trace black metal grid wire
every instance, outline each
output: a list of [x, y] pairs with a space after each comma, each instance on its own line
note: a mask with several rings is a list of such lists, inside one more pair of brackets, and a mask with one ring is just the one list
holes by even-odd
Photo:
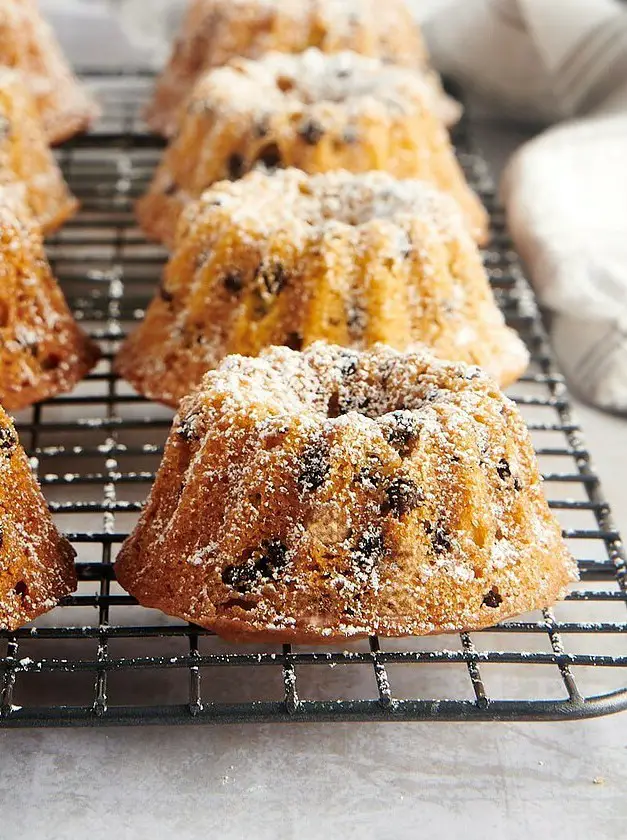
[[135, 522], [156, 472], [172, 413], [137, 396], [111, 372], [111, 359], [125, 332], [141, 315], [158, 282], [165, 252], [145, 242], [133, 219], [133, 201], [142, 191], [159, 156], [160, 141], [147, 133], [138, 114], [151, 82], [136, 75], [93, 79], [105, 104], [105, 117], [94, 133], [63, 147], [59, 156], [69, 182], [83, 203], [80, 215], [49, 241], [48, 252], [76, 315], [103, 345], [104, 361], [74, 393], [45, 403], [18, 415], [18, 426], [57, 521], [78, 549], [79, 591], [47, 616], [13, 634], [0, 634], [0, 727], [275, 721], [546, 720], [597, 716], [627, 708], [627, 566], [623, 548], [569, 402], [566, 386], [555, 366], [534, 298], [511, 246], [484, 161], [472, 151], [467, 125], [458, 130], [456, 140], [464, 168], [492, 215], [493, 238], [484, 255], [493, 286], [510, 323], [520, 331], [533, 353], [532, 367], [512, 391], [531, 428], [551, 505], [558, 513], [581, 570], [581, 581], [555, 609], [529, 614], [480, 633], [407, 640], [370, 639], [340, 647], [234, 646], [203, 630], [140, 607], [117, 586], [112, 566], [118, 547]]

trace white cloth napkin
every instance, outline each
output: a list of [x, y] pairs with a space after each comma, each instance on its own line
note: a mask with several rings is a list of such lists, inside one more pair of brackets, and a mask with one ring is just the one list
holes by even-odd
[[552, 312], [552, 338], [559, 360], [573, 387], [586, 399], [603, 408], [627, 412], [627, 4], [612, 0], [449, 0], [429, 24], [431, 46], [437, 66], [492, 103], [496, 110], [518, 119], [559, 123], [526, 145], [514, 156], [505, 173], [501, 188], [515, 245], [527, 264], [540, 301]]

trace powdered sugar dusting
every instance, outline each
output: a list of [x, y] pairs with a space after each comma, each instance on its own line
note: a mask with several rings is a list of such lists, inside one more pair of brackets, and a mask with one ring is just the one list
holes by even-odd
[[29, 461], [19, 443], [16, 431], [7, 415], [0, 407], [0, 630], [14, 629], [54, 606], [62, 595], [69, 594], [75, 585], [73, 552], [68, 542], [62, 539], [56, 530], [42, 496], [31, 473]]
[[398, 254], [409, 247], [407, 235], [402, 229], [403, 223], [418, 217], [445, 241], [458, 240], [469, 248], [473, 248], [464, 219], [455, 201], [425, 181], [407, 179], [398, 180], [383, 172], [354, 174], [341, 170], [310, 176], [294, 168], [275, 172], [271, 178], [261, 172], [253, 172], [240, 181], [217, 183], [185, 211], [186, 226], [182, 229], [181, 238], [197, 235], [198, 229], [207, 226], [213, 216], [217, 221], [227, 213], [230, 223], [238, 227], [248, 227], [251, 236], [267, 237], [280, 228], [289, 225], [290, 235], [300, 247], [322, 228], [337, 225], [356, 228], [376, 220], [390, 220], [401, 227], [395, 233]]
[[216, 366], [227, 353], [254, 355], [269, 344], [284, 344], [300, 349], [321, 338], [365, 350], [378, 340], [402, 350], [423, 341], [440, 357], [481, 364], [507, 385], [525, 369], [529, 356], [520, 338], [507, 327], [493, 297], [481, 258], [456, 201], [430, 184], [414, 179], [399, 180], [384, 172], [351, 173], [341, 170], [312, 175], [291, 168], [270, 173], [255, 171], [236, 181], [220, 181], [186, 209], [179, 225], [177, 247], [166, 271], [163, 285], [138, 332], [123, 346], [118, 362], [120, 372], [147, 395], [174, 404], [198, 384], [201, 372]]
[[39, 120], [49, 142], [56, 143], [66, 139], [87, 126], [98, 114], [99, 110], [76, 80], [59, 46], [52, 28], [41, 15], [36, 3], [19, 0], [2, 0], [0, 27], [0, 52], [4, 63], [17, 69], [35, 100]]
[[326, 54], [350, 50], [378, 59], [428, 73], [432, 99], [446, 119], [454, 120], [458, 115], [444, 95], [437, 76], [427, 68], [427, 55], [419, 28], [402, 0], [388, 0], [384, 5], [376, 0], [239, 0], [194, 0], [190, 5], [169, 64], [159, 81], [154, 101], [149, 112], [150, 121], [155, 128], [169, 135], [175, 130], [177, 109], [199, 76], [204, 72], [223, 65], [235, 58], [259, 59], [273, 50], [287, 54], [301, 54], [311, 47], [316, 47]]
[[0, 189], [0, 268], [3, 278], [0, 284], [0, 365], [2, 372], [0, 383], [0, 401], [6, 408], [17, 409], [69, 388], [97, 361], [98, 351], [78, 328], [54, 279], [46, 260], [41, 231], [18, 194], [3, 185]]
[[[426, 81], [419, 75], [399, 67], [382, 64], [379, 60], [350, 52], [328, 55], [314, 47], [300, 54], [269, 53], [257, 62], [239, 58], [223, 68], [215, 69], [200, 79], [190, 99], [188, 109], [192, 114], [207, 111], [219, 113], [222, 119], [231, 118], [238, 112], [259, 115], [273, 111], [296, 115], [307, 106], [342, 105], [342, 114], [352, 116], [370, 112], [379, 114], [389, 112], [413, 113], [430, 107], [430, 90]], [[325, 117], [330, 129], [334, 114], [333, 107], [325, 109]]]
[[[183, 401], [147, 513], [121, 559], [121, 580], [138, 598], [164, 606], [160, 580], [179, 588], [166, 608], [221, 632], [239, 627], [288, 639], [324, 639], [375, 632], [410, 633], [484, 625], [560, 593], [573, 571], [556, 522], [542, 496], [528, 433], [514, 406], [484, 373], [470, 366], [437, 361], [424, 350], [402, 354], [382, 345], [364, 353], [318, 342], [300, 354], [285, 347], [271, 347], [257, 358], [231, 356], [206, 376], [198, 392]], [[170, 581], [167, 558], [182, 551], [186, 561], [183, 581]], [[179, 503], [171, 507], [172, 465], [184, 461]], [[138, 539], [148, 552], [140, 560], [133, 554]], [[188, 529], [189, 510], [197, 521], [212, 524]], [[149, 547], [151, 531], [159, 544], [158, 550]]]
[[[33, 100], [22, 75], [6, 67], [0, 69], [0, 179], [4, 189], [10, 191], [19, 200], [25, 201], [39, 222], [45, 229], [52, 229], [75, 210], [76, 202], [70, 193], [52, 153], [49, 149]], [[0, 23], [0, 42], [2, 38], [2, 28]]]

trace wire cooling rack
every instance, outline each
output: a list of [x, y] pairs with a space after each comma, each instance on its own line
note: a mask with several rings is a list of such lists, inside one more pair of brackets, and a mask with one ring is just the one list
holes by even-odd
[[91, 78], [105, 105], [105, 116], [93, 134], [77, 139], [59, 152], [65, 174], [82, 203], [82, 213], [49, 241], [49, 255], [76, 315], [102, 344], [105, 358], [97, 369], [74, 393], [37, 406], [17, 416], [22, 441], [29, 450], [55, 517], [78, 551], [79, 590], [54, 611], [16, 633], [0, 635], [0, 727], [275, 721], [543, 720], [594, 717], [627, 708], [627, 603], [625, 555], [576, 421], [572, 417], [567, 390], [555, 366], [535, 302], [511, 246], [484, 161], [471, 151], [467, 125], [458, 130], [456, 140], [464, 168], [492, 215], [493, 238], [484, 256], [494, 289], [510, 323], [520, 331], [533, 353], [532, 367], [512, 391], [531, 428], [551, 505], [560, 517], [568, 542], [580, 565], [581, 581], [555, 609], [529, 614], [480, 633], [400, 640], [374, 638], [337, 647], [233, 646], [203, 630], [140, 607], [116, 585], [113, 564], [119, 546], [135, 522], [156, 473], [172, 413], [137, 396], [111, 372], [111, 359], [123, 335], [141, 316], [159, 280], [165, 252], [145, 242], [133, 219], [133, 201], [144, 189], [161, 151], [158, 139], [148, 134], [140, 119], [141, 105], [150, 91], [150, 79], [128, 76]]

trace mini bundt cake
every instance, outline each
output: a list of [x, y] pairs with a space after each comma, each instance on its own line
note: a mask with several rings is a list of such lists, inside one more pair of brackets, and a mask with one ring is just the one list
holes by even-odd
[[9, 418], [0, 406], [0, 631], [14, 630], [54, 607], [61, 598], [72, 593], [77, 585], [74, 563], [75, 554], [69, 542], [61, 537], [54, 525], [45, 501], [32, 474], [27, 457], [19, 443], [17, 434]]
[[304, 643], [326, 642], [378, 633], [387, 637], [480, 629], [525, 611], [547, 607], [576, 579], [576, 568], [545, 499], [529, 435], [517, 409], [480, 368], [438, 361], [423, 353], [403, 355], [381, 345], [366, 353], [320, 343], [299, 354], [287, 348], [271, 348], [258, 358], [231, 356], [205, 377], [199, 390], [181, 403], [155, 485], [137, 529], [125, 543], [115, 567], [118, 580], [143, 606], [158, 608], [233, 639]]
[[270, 170], [292, 166], [313, 174], [341, 168], [356, 172], [382, 169], [399, 178], [419, 178], [430, 181], [457, 198], [478, 241], [485, 240], [488, 215], [466, 182], [453, 150], [446, 130], [428, 106], [424, 82], [416, 73], [352, 53], [324, 54], [315, 48], [300, 55], [270, 54], [260, 61], [236, 60], [205, 75], [196, 86], [182, 118], [179, 133], [167, 149], [147, 195], [138, 202], [138, 216], [143, 229], [150, 236], [171, 244], [181, 209], [213, 183], [226, 178], [237, 179], [257, 165]]
[[342, 171], [310, 176], [294, 168], [268, 174], [256, 171], [235, 182], [220, 182], [185, 212], [179, 228], [178, 245], [166, 270], [164, 281], [140, 328], [127, 340], [118, 357], [116, 369], [144, 395], [174, 405], [198, 385], [203, 374], [229, 353], [256, 355], [269, 345], [286, 345], [298, 350], [320, 339], [347, 346], [368, 347], [380, 341], [403, 351], [417, 342], [427, 344], [438, 357], [482, 365], [505, 386], [517, 379], [528, 365], [528, 352], [517, 334], [507, 327], [494, 299], [479, 252], [453, 199], [421, 181], [399, 181], [381, 171], [357, 175]]
[[192, 0], [168, 65], [158, 81], [154, 97], [147, 114], [148, 122], [155, 130], [168, 136], [175, 134], [180, 107], [203, 72], [221, 66], [238, 57], [257, 59], [268, 52], [300, 53], [312, 46], [328, 54], [348, 50], [422, 72], [428, 80], [433, 108], [448, 126], [456, 122], [461, 112], [460, 105], [444, 94], [439, 77], [429, 66], [427, 52], [419, 29], [403, 0], [302, 0]]
[[36, 101], [36, 105], [48, 142], [58, 143], [87, 128], [99, 114], [99, 109], [74, 77], [51, 28], [41, 17], [36, 0], [2, 0], [0, 7], [0, 63], [19, 70]]
[[3, 192], [12, 191], [24, 200], [39, 223], [45, 231], [53, 230], [76, 212], [79, 204], [71, 194], [45, 138], [32, 96], [26, 87], [20, 74], [5, 68], [0, 68], [0, 184]]
[[45, 255], [41, 232], [24, 205], [0, 187], [0, 402], [7, 410], [17, 410], [71, 388], [89, 372], [99, 358], [99, 350], [78, 327], [52, 274]]

